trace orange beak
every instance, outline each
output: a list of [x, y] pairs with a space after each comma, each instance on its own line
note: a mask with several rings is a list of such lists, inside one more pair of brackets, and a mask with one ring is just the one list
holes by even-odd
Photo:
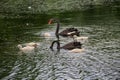
[[52, 22], [51, 18], [48, 23], [49, 24], [53, 23]]

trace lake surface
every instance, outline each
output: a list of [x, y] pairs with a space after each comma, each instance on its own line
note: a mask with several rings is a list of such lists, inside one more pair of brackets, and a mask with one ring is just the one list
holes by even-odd
[[[55, 13], [47, 15], [48, 14], [34, 15], [20, 14], [17, 16], [24, 16], [26, 17], [18, 18], [8, 18], [0, 19], [0, 73], [0, 79], [3, 80], [120, 80], [120, 13], [120, 8], [118, 7], [101, 7], [99, 8], [95, 8], [83, 11], [69, 12], [59, 13]], [[85, 49], [85, 51], [80, 53], [70, 53], [69, 51], [60, 49], [60, 52], [55, 51], [51, 51], [49, 48], [51, 44], [52, 41], [56, 40], [54, 33], [56, 29], [56, 24], [48, 25], [48, 20], [53, 17], [55, 17], [60, 19], [61, 23], [60, 31], [66, 28], [71, 27], [79, 28], [81, 36], [86, 36], [88, 37], [88, 41], [81, 46]], [[23, 44], [28, 43], [30, 42], [36, 42], [40, 44], [35, 52], [26, 54], [24, 52], [22, 55], [17, 47], [18, 44]], [[69, 42], [74, 41], [70, 38], [66, 38], [60, 37], [61, 42], [61, 46]], [[46, 32], [52, 33], [52, 37], [48, 38], [45, 38], [41, 35]], [[11, 17], [13, 17], [12, 14]]]

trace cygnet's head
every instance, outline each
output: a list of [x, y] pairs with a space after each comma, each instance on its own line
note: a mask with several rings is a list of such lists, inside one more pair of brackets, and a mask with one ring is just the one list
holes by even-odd
[[22, 45], [18, 44], [17, 46], [18, 48], [22, 48]]
[[50, 37], [52, 35], [49, 33], [44, 33], [43, 36], [46, 37]]
[[36, 47], [40, 45], [36, 43], [32, 46], [35, 48], [38, 48]]
[[77, 35], [73, 35], [73, 38], [77, 38]]

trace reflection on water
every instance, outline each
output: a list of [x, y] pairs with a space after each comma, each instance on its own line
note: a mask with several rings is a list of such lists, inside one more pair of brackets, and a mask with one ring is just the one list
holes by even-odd
[[[54, 36], [55, 28], [56, 28], [54, 23], [52, 26], [47, 25], [47, 21], [48, 21], [50, 14], [49, 16], [45, 15], [39, 17], [41, 18], [37, 19], [1, 19], [0, 22], [1, 27], [0, 32], [0, 58], [1, 62], [0, 67], [0, 78], [3, 80], [57, 80], [109, 80], [119, 80], [120, 64], [119, 66], [120, 60], [119, 61], [120, 55], [120, 45], [119, 47], [120, 41], [120, 34], [119, 36], [120, 24], [119, 15], [116, 9], [111, 10], [103, 8], [104, 9], [96, 9], [92, 11], [86, 10], [88, 11], [78, 12], [74, 12], [57, 14], [55, 17], [60, 17], [61, 21], [61, 28], [60, 30], [64, 29], [67, 27], [74, 27], [78, 28], [81, 32], [82, 37], [83, 36], [87, 36], [89, 37], [88, 42], [84, 43], [83, 46], [85, 48], [85, 52], [81, 53], [69, 53], [68, 51], [64, 50], [60, 50], [60, 52], [50, 50], [49, 47], [50, 46], [52, 41], [57, 40]], [[21, 55], [18, 53], [19, 51], [16, 46], [19, 44], [29, 43], [27, 42], [38, 42], [41, 44], [40, 45], [34, 53]], [[70, 38], [66, 38], [60, 37], [61, 41], [61, 45], [63, 45], [73, 40]], [[53, 35], [52, 36], [51, 38], [44, 38], [41, 34], [45, 32], [49, 32]]]

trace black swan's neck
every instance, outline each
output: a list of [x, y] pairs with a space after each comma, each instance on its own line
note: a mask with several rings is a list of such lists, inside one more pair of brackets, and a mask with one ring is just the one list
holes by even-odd
[[59, 30], [60, 24], [61, 23], [57, 22], [57, 26], [55, 34], [59, 41]]
[[56, 34], [60, 33], [59, 32], [60, 23], [58, 21], [57, 23]]
[[60, 48], [60, 44], [59, 40], [55, 40], [57, 41], [53, 41], [50, 47], [51, 50], [53, 50], [53, 47], [56, 42], [57, 44], [57, 49], [59, 52]]

